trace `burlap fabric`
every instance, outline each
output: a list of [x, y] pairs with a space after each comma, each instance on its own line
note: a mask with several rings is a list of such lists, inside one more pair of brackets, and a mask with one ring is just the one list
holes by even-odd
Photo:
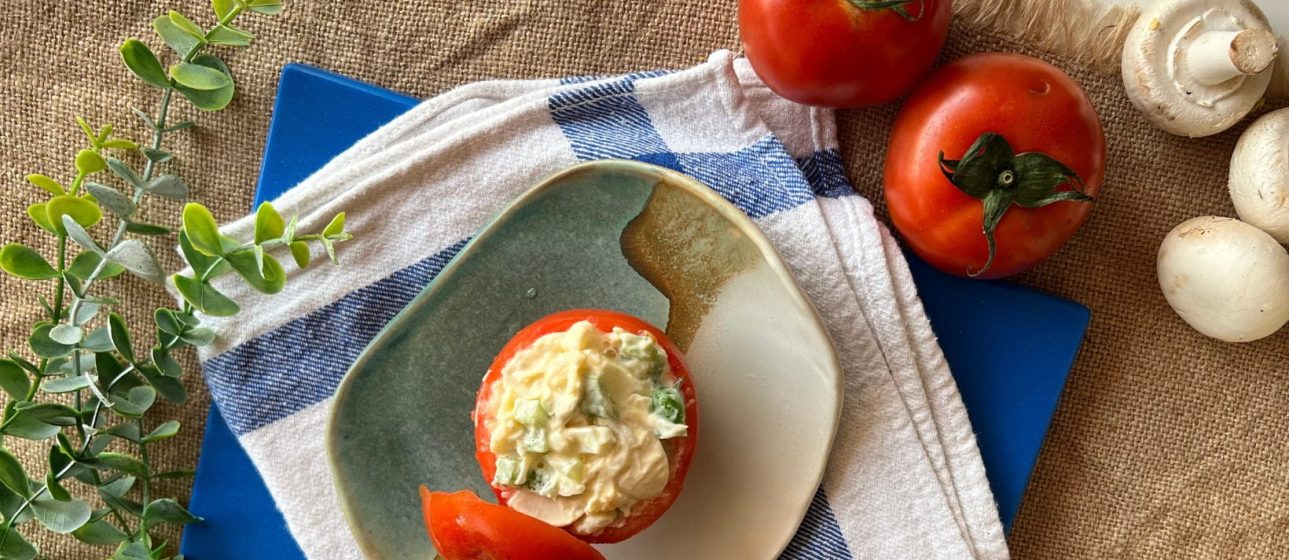
[[[1200, 214], [1234, 215], [1224, 188], [1226, 165], [1239, 129], [1209, 139], [1183, 140], [1153, 129], [1128, 105], [1116, 72], [1088, 71], [1048, 55], [1086, 87], [1105, 123], [1110, 154], [1107, 184], [1089, 223], [1060, 254], [1019, 281], [1081, 302], [1093, 309], [1093, 322], [1050, 432], [1010, 541], [1016, 558], [1261, 558], [1289, 556], [1289, 338], [1289, 330], [1247, 346], [1223, 344], [1197, 335], [1168, 309], [1156, 285], [1154, 263], [1158, 243], [1173, 225]], [[280, 18], [253, 18], [245, 25], [260, 36], [254, 47], [227, 55], [239, 83], [238, 99], [224, 113], [196, 115], [202, 127], [172, 143], [181, 158], [171, 169], [189, 179], [196, 197], [225, 222], [248, 210], [279, 70], [286, 61], [306, 62], [419, 96], [430, 96], [470, 80], [616, 72], [695, 64], [716, 48], [738, 48], [735, 2], [550, 0], [421, 2], [292, 2]], [[21, 179], [32, 171], [70, 179], [71, 158], [83, 140], [72, 119], [79, 114], [142, 139], [143, 132], [126, 107], [155, 108], [157, 93], [128, 77], [115, 48], [124, 37], [139, 36], [158, 46], [146, 22], [175, 7], [208, 24], [207, 3], [195, 0], [99, 2], [0, 0], [0, 108], [0, 176], [6, 195], [0, 203], [0, 237], [50, 248], [23, 211], [41, 195]], [[840, 113], [842, 144], [852, 182], [881, 208], [881, 170], [887, 131], [897, 110], [894, 105]], [[208, 398], [198, 376], [189, 377], [190, 403], [164, 412], [183, 421], [184, 434], [152, 451], [162, 469], [195, 465]], [[43, 287], [0, 276], [0, 344], [20, 349], [39, 308], [35, 298]], [[945, 57], [989, 50], [1028, 50], [990, 28], [955, 27]], [[161, 289], [132, 280], [115, 281], [110, 289], [129, 301], [129, 323], [144, 327], [153, 306], [169, 303]], [[108, 554], [41, 531], [31, 532], [49, 558], [97, 558]], [[152, 219], [174, 225], [177, 204], [150, 204]], [[161, 490], [185, 498], [187, 483], [172, 483]], [[44, 450], [23, 448], [24, 459], [38, 463]]]

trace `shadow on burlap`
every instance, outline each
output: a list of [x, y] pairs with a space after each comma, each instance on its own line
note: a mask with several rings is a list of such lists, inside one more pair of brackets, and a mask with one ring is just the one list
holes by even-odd
[[[1273, 557], [1289, 551], [1289, 358], [1289, 329], [1252, 345], [1226, 345], [1196, 335], [1168, 309], [1154, 281], [1157, 244], [1174, 224], [1200, 214], [1234, 215], [1224, 189], [1227, 160], [1239, 130], [1201, 140], [1183, 140], [1150, 128], [1124, 98], [1117, 74], [1088, 72], [1048, 57], [1085, 85], [1106, 126], [1110, 154], [1106, 186], [1087, 226], [1062, 252], [1019, 281], [1082, 302], [1093, 310], [1093, 322], [1055, 419], [1010, 541], [1016, 558], [1084, 558]], [[231, 220], [249, 208], [278, 74], [286, 61], [306, 62], [419, 96], [430, 96], [471, 80], [617, 72], [698, 64], [713, 49], [738, 47], [734, 2], [483, 1], [427, 2], [291, 2], [283, 16], [244, 22], [259, 38], [252, 48], [227, 54], [240, 88], [234, 104], [223, 113], [196, 115], [202, 127], [171, 144], [181, 159], [169, 169], [189, 180], [197, 200], [210, 206], [220, 221]], [[3, 62], [0, 178], [8, 194], [0, 204], [0, 239], [51, 248], [23, 211], [42, 195], [21, 179], [36, 171], [69, 181], [72, 156], [83, 140], [71, 118], [78, 113], [141, 140], [143, 132], [126, 107], [154, 108], [158, 93], [128, 78], [114, 47], [124, 38], [137, 35], [161, 50], [147, 23], [166, 9], [180, 8], [203, 24], [211, 24], [206, 1], [67, 2], [63, 0], [0, 0], [0, 58]], [[839, 119], [848, 172], [860, 191], [878, 204], [886, 134], [896, 107], [841, 112]], [[195, 374], [186, 383], [193, 396], [187, 405], [162, 412], [184, 422], [183, 435], [155, 448], [153, 455], [163, 470], [195, 465], [208, 396]], [[5, 277], [0, 278], [0, 342], [4, 348], [22, 348], [42, 286]], [[116, 280], [109, 290], [132, 302], [126, 318], [145, 333], [152, 307], [171, 303], [161, 289], [133, 280]], [[946, 57], [988, 50], [1027, 50], [1012, 40], [981, 29], [954, 28]], [[39, 532], [34, 537], [49, 558], [97, 558], [107, 552]], [[151, 219], [173, 226], [179, 205], [149, 203]], [[167, 484], [161, 491], [185, 497], [187, 482]], [[42, 460], [43, 449], [21, 448], [28, 463]], [[169, 249], [157, 247], [172, 269], [178, 264]]]

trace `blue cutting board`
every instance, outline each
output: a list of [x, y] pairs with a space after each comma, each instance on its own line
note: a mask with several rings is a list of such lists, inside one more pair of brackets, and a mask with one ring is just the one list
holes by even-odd
[[[1052, 416], [1089, 321], [1089, 311], [1077, 303], [1004, 282], [971, 281], [942, 274], [910, 255], [910, 264], [926, 310], [952, 370], [977, 435], [986, 470], [1006, 528], [1010, 528]], [[283, 69], [254, 203], [274, 199], [364, 136], [414, 106], [419, 100], [308, 66], [289, 64]], [[257, 559], [291, 560], [304, 559], [263, 483], [215, 407], [211, 408], [189, 508], [206, 521], [185, 528], [181, 549], [189, 560]]]

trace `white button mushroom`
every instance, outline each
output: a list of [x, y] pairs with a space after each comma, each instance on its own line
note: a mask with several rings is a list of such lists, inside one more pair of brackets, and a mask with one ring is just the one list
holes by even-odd
[[1244, 132], [1236, 146], [1230, 165], [1229, 187], [1233, 203], [1240, 219], [1267, 232], [1279, 242], [1289, 244], [1289, 109], [1280, 109], [1258, 119]]
[[1270, 336], [1289, 322], [1289, 253], [1266, 233], [1239, 220], [1209, 216], [1191, 219], [1174, 228], [1163, 241], [1158, 256], [1158, 276], [1161, 288], [1169, 304], [1190, 325], [1207, 336], [1230, 342], [1246, 342]]
[[1277, 41], [1265, 16], [1250, 0], [1158, 0], [1145, 10], [1127, 36], [1122, 59], [1122, 74], [1128, 97], [1152, 124], [1170, 133], [1191, 137], [1207, 136], [1224, 131], [1246, 116], [1262, 97], [1272, 77], [1271, 66], [1278, 50]]

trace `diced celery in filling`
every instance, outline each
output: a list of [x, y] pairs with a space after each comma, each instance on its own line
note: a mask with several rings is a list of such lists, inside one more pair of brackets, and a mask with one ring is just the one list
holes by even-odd
[[535, 399], [527, 399], [516, 404], [514, 417], [517, 421], [526, 426], [539, 426], [544, 427], [549, 420], [549, 416], [539, 400]]
[[496, 469], [493, 480], [493, 485], [511, 485], [509, 486], [522, 485], [524, 482], [524, 473], [520, 469], [520, 461], [516, 459], [508, 457], [499, 457], [496, 462]]
[[669, 368], [666, 353], [651, 335], [616, 329], [608, 334], [583, 321], [563, 332], [546, 334], [509, 360], [492, 390], [490, 414], [484, 416], [490, 433], [489, 450], [498, 457], [494, 485], [513, 488], [510, 507], [581, 534], [592, 535], [617, 522], [640, 503], [662, 494], [671, 473], [662, 440], [686, 435], [684, 401]]

